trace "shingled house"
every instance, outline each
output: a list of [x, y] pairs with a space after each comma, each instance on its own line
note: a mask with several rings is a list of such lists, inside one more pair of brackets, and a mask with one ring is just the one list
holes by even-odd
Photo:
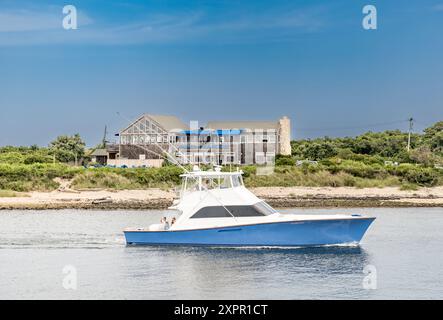
[[119, 139], [117, 145], [107, 145], [107, 151], [108, 155], [107, 164], [119, 166], [161, 166], [164, 159], [162, 156], [165, 151], [172, 155], [182, 164], [198, 164], [202, 163], [226, 165], [267, 164], [273, 163], [277, 154], [291, 155], [290, 138], [290, 118], [284, 117], [276, 121], [210, 121], [203, 127], [198, 126], [194, 121], [187, 125], [175, 116], [144, 114], [118, 133]]

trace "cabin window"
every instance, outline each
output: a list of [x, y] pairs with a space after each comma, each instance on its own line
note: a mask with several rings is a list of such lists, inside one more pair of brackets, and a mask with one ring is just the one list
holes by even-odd
[[202, 190], [211, 189], [219, 188], [216, 180], [208, 178], [203, 178], [202, 181]]
[[219, 181], [219, 185], [221, 189], [226, 189], [231, 187], [231, 183], [229, 177], [221, 177], [217, 180]]
[[198, 178], [187, 178], [185, 184], [185, 190], [188, 191], [199, 191], [199, 183]]
[[233, 187], [238, 187], [242, 185], [241, 177], [239, 176], [234, 175], [233, 177], [232, 175], [232, 183]]
[[268, 204], [266, 202], [263, 201], [256, 203], [254, 206], [257, 210], [261, 212], [265, 215], [268, 215], [276, 213], [277, 211]]
[[[186, 177], [184, 184], [183, 191], [202, 191], [214, 189], [225, 189], [242, 186], [244, 185], [242, 177], [239, 173], [238, 175], [225, 175], [206, 177]], [[201, 188], [198, 187], [201, 186]]]
[[211, 206], [202, 208], [195, 213], [191, 218], [219, 218], [232, 217], [230, 213], [226, 209], [230, 211], [234, 217], [245, 217], [264, 216], [277, 212], [271, 207], [264, 202], [260, 202], [254, 205], [250, 205], [222, 206]]

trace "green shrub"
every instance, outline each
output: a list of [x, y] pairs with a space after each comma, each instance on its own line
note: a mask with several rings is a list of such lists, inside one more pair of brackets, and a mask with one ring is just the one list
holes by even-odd
[[342, 171], [352, 175], [356, 177], [367, 178], [371, 179], [385, 177], [387, 173], [384, 167], [380, 165], [376, 164], [369, 165], [362, 162], [351, 160], [344, 160], [337, 165], [329, 168], [331, 173], [335, 173], [338, 171]]
[[73, 177], [77, 173], [82, 171], [82, 169], [60, 164], [46, 164], [36, 163], [31, 165], [19, 164], [0, 164], [0, 189], [18, 191], [32, 191], [34, 190], [49, 191], [53, 190], [58, 187], [57, 183], [53, 181], [54, 178], [59, 177], [69, 179]]
[[433, 170], [429, 168], [418, 168], [420, 169], [410, 170], [408, 171], [405, 176], [408, 182], [414, 183], [421, 186], [428, 186], [428, 187], [437, 185], [438, 179], [438, 173]]
[[412, 191], [418, 190], [418, 186], [416, 184], [410, 183], [404, 182], [406, 183], [402, 183], [400, 187], [400, 190], [409, 191], [414, 190]]
[[21, 153], [17, 152], [10, 152], [6, 153], [0, 153], [0, 163], [13, 164], [19, 164], [23, 163], [24, 159], [24, 157]]
[[98, 170], [91, 169], [80, 174], [76, 175], [72, 182], [72, 187], [79, 189], [106, 188], [104, 189], [128, 189], [138, 187], [128, 179], [123, 176], [113, 172], [109, 172]]
[[256, 166], [251, 166], [245, 166], [241, 167], [241, 169], [243, 172], [244, 173], [243, 176], [244, 177], [246, 178], [256, 174]]
[[25, 157], [23, 163], [25, 164], [44, 163], [51, 163], [53, 162], [53, 158], [51, 156], [40, 154], [32, 154], [30, 155]]
[[280, 155], [276, 157], [275, 164], [277, 166], [293, 166], [295, 165], [295, 161], [293, 157], [292, 159], [292, 156], [282, 156]]
[[172, 187], [177, 185], [182, 181], [180, 176], [183, 172], [182, 169], [176, 166], [167, 166], [159, 168], [91, 168], [75, 175], [72, 184], [73, 187], [82, 189], [93, 188], [129, 189], [141, 189], [153, 187], [159, 187], [163, 188], [168, 187]]

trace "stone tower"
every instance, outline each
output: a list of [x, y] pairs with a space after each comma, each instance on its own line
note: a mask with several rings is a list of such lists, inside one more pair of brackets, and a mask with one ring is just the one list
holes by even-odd
[[290, 145], [291, 137], [291, 127], [290, 120], [286, 115], [279, 120], [279, 154], [284, 155], [291, 155], [291, 143]]

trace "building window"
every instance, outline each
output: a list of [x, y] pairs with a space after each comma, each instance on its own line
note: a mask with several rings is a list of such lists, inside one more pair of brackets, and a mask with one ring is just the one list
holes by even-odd
[[275, 143], [275, 133], [268, 135], [268, 142], [271, 143]]
[[266, 162], [269, 163], [273, 163], [275, 160], [275, 153], [273, 152], [267, 152], [266, 155]]
[[256, 152], [256, 163], [259, 164], [264, 164], [265, 162], [266, 161], [264, 152]]

